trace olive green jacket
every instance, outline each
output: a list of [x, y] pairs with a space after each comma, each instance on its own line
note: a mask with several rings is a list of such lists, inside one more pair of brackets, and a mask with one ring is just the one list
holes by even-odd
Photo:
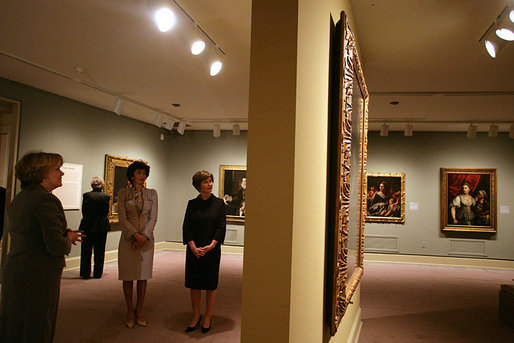
[[5, 272], [17, 272], [38, 271], [43, 272], [49, 270], [62, 269], [65, 265], [65, 255], [69, 254], [72, 242], [66, 235], [67, 225], [65, 215], [60, 200], [40, 185], [29, 185], [18, 194], [10, 205], [8, 211], [8, 229], [12, 239], [10, 249], [5, 267]]

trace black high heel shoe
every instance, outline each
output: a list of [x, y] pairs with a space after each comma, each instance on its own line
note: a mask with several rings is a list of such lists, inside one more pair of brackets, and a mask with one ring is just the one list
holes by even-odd
[[202, 317], [200, 316], [195, 326], [188, 326], [185, 331], [187, 334], [187, 332], [191, 332], [195, 330], [198, 326], [200, 322], [202, 319]]
[[204, 334], [210, 331], [212, 322], [212, 318], [211, 320], [208, 327], [203, 327], [202, 325], [201, 329], [201, 332]]

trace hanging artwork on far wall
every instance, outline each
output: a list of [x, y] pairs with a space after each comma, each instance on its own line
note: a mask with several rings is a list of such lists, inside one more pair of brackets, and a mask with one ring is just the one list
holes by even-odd
[[246, 180], [246, 166], [224, 165], [220, 165], [219, 197], [224, 200], [224, 201], [227, 206], [227, 215], [226, 217], [228, 222], [244, 222], [246, 207], [246, 188], [247, 184]]
[[119, 190], [129, 186], [129, 182], [127, 178], [127, 174], [128, 166], [137, 159], [134, 159], [106, 154], [105, 157], [105, 171], [104, 169], [105, 193], [110, 194], [109, 215], [109, 223], [119, 223], [118, 214], [118, 203], [117, 198]]
[[493, 233], [497, 232], [496, 221], [496, 169], [471, 169], [441, 168], [441, 231], [450, 231], [487, 232]]
[[367, 199], [366, 222], [395, 223], [405, 223], [405, 173], [367, 173]]

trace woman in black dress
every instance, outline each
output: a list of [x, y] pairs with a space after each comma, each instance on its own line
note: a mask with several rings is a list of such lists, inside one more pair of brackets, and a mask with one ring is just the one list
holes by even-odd
[[199, 171], [192, 178], [192, 184], [200, 193], [196, 198], [189, 201], [187, 207], [183, 227], [183, 242], [187, 247], [185, 273], [185, 286], [191, 289], [191, 300], [193, 312], [193, 317], [185, 332], [194, 331], [201, 321], [200, 310], [201, 290], [206, 290], [206, 308], [205, 317], [201, 329], [203, 334], [211, 329], [211, 317], [217, 289], [221, 254], [221, 245], [224, 240], [226, 228], [226, 210], [224, 200], [215, 197], [212, 193], [214, 178], [211, 172]]

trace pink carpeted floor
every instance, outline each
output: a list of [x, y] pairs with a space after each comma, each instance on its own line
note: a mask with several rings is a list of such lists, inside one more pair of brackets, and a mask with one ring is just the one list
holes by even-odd
[[[199, 329], [191, 333], [183, 332], [191, 319], [191, 310], [189, 290], [184, 287], [184, 273], [185, 253], [178, 251], [164, 251], [155, 253], [153, 279], [148, 281], [148, 287], [143, 311], [149, 327], [135, 326], [131, 329], [126, 328], [124, 324], [126, 309], [122, 291], [122, 282], [118, 281], [117, 262], [105, 263], [104, 274], [101, 279], [92, 279], [84, 280], [79, 278], [77, 269], [65, 271], [62, 279], [60, 301], [56, 332], [55, 343], [108, 342], [141, 342], [145, 343], [190, 342], [240, 342], [240, 312], [242, 280], [242, 255], [223, 254], [221, 264], [219, 288], [215, 305], [211, 331], [205, 334], [201, 333]], [[206, 300], [202, 299], [202, 313]]]
[[361, 306], [363, 323], [359, 343], [415, 343], [420, 342], [427, 343], [514, 342], [514, 329], [500, 321], [498, 317], [498, 293], [501, 284], [511, 284], [514, 276], [514, 271], [477, 268], [468, 268], [422, 265], [375, 263], [365, 263], [364, 274], [361, 285]]
[[[514, 329], [498, 320], [498, 291], [501, 283], [511, 283], [514, 276], [514, 271], [488, 269], [381, 263], [366, 263], [361, 286], [361, 306], [363, 323], [359, 343], [409, 343], [514, 342]], [[117, 262], [106, 263], [104, 276], [100, 279], [81, 280], [78, 276], [78, 269], [65, 271], [63, 277], [55, 343], [108, 342], [163, 342], [220, 342], [227, 343], [240, 341], [240, 316], [243, 256], [233, 254], [222, 254], [220, 281], [211, 331], [205, 335], [198, 330], [187, 334], [183, 332], [190, 320], [190, 309], [189, 290], [183, 286], [184, 253], [177, 251], [156, 252], [154, 267], [154, 278], [149, 281], [144, 310], [149, 326], [145, 328], [136, 326], [132, 330], [123, 326], [126, 312], [120, 281], [117, 280]]]

